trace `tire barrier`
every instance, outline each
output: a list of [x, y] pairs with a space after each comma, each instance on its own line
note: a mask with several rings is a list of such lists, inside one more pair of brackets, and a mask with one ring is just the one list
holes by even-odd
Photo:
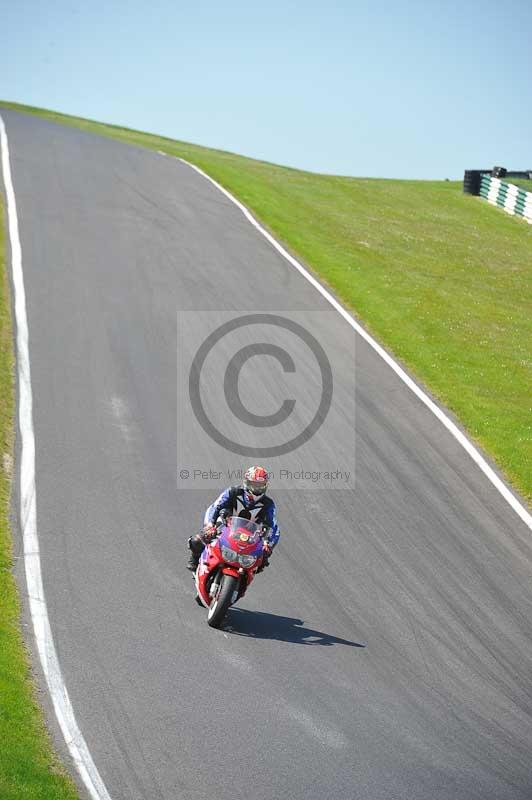
[[490, 203], [503, 209], [509, 214], [523, 217], [528, 223], [532, 224], [532, 192], [528, 192], [520, 187], [503, 181], [488, 174], [481, 174], [479, 195]]
[[480, 195], [480, 188], [481, 176], [484, 171], [478, 170], [466, 170], [464, 174], [463, 188], [463, 192], [467, 194], [476, 195]]
[[507, 169], [503, 167], [497, 166], [495, 166], [492, 171], [491, 175], [496, 178], [500, 178], [501, 179], [507, 176]]

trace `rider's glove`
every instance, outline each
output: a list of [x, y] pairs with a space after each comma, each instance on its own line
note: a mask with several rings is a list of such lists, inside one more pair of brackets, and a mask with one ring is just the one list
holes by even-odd
[[226, 525], [227, 523], [227, 519], [229, 515], [227, 511], [226, 510], [222, 510], [219, 515], [216, 521], [215, 526], [218, 533], [220, 529], [220, 528]]
[[272, 552], [272, 546], [267, 542], [263, 542], [263, 550], [262, 559], [259, 568], [257, 569], [257, 573], [262, 572], [265, 568], [269, 566], [269, 558]]
[[203, 533], [203, 538], [206, 543], [211, 542], [213, 538], [217, 535], [217, 531], [216, 526], [211, 523], [204, 524]]

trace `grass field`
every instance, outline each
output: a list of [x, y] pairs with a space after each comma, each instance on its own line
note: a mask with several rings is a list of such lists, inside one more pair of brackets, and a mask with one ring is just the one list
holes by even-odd
[[36, 701], [27, 656], [20, 631], [20, 608], [12, 570], [12, 545], [8, 522], [10, 488], [12, 477], [14, 388], [14, 368], [7, 274], [5, 264], [5, 229], [2, 204], [0, 203], [0, 462], [0, 800], [74, 800], [77, 794], [71, 782], [65, 775], [53, 754], [50, 741], [43, 722], [42, 713]]
[[532, 180], [522, 179], [506, 178], [502, 178], [503, 182], [519, 186], [527, 191], [532, 192]]

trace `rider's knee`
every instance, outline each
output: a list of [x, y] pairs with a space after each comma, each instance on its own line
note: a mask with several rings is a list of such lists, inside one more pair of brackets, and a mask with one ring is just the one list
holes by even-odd
[[188, 541], [188, 545], [191, 551], [199, 556], [201, 554], [205, 545], [199, 533], [197, 535], [190, 537]]

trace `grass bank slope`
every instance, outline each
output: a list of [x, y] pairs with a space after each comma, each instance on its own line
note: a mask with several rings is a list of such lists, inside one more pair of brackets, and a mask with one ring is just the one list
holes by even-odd
[[519, 186], [529, 192], [532, 192], [532, 180], [528, 179], [503, 178], [502, 180], [503, 182]]
[[286, 168], [228, 153], [47, 111], [5, 103], [10, 107], [132, 144], [180, 156], [199, 166], [244, 202], [266, 226], [318, 275], [370, 330], [390, 350], [459, 418], [473, 439], [489, 452], [502, 470], [530, 502], [532, 498], [532, 226], [498, 211], [478, 198], [463, 195], [458, 182], [405, 181], [327, 176]]

